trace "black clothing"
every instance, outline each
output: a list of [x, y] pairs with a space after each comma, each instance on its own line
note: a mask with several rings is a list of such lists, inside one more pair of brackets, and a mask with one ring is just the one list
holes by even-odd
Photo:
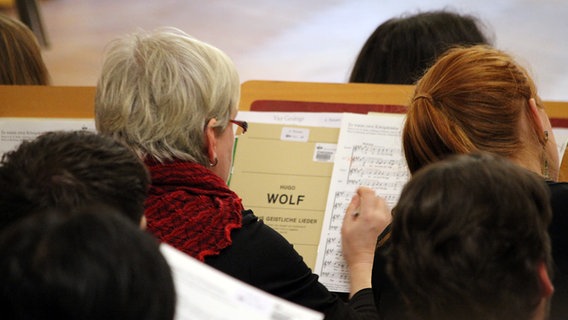
[[240, 280], [274, 295], [295, 303], [324, 313], [327, 319], [379, 319], [373, 300], [373, 294], [371, 289], [365, 289], [358, 292], [352, 297], [348, 303], [343, 302], [338, 296], [328, 291], [318, 280], [318, 276], [314, 274], [304, 262], [302, 257], [296, 252], [291, 244], [277, 232], [258, 219], [250, 210], [244, 210], [242, 228], [233, 230], [232, 235], [233, 243], [216, 256], [209, 256], [205, 258], [205, 263]]
[[550, 316], [550, 320], [568, 319], [568, 183], [547, 182], [551, 192], [551, 204], [553, 216], [549, 231], [552, 248], [552, 256], [554, 261], [554, 265], [552, 279], [555, 291], [552, 297]]

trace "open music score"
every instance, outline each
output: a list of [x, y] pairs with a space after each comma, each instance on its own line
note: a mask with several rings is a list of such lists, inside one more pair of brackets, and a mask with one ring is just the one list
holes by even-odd
[[401, 133], [404, 120], [404, 115], [388, 114], [379, 114], [371, 116], [356, 114], [344, 114], [342, 121], [328, 197], [316, 262], [315, 272], [320, 275], [320, 281], [332, 291], [343, 292], [349, 292], [349, 279], [347, 266], [343, 258], [341, 246], [341, 227], [346, 209], [353, 195], [359, 186], [367, 186], [375, 190], [377, 194], [385, 198], [391, 208], [396, 204], [402, 188], [409, 178], [409, 173], [403, 158], [401, 138]]

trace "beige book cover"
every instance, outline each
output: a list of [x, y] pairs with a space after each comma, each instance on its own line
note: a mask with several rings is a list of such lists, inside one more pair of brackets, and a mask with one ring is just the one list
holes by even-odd
[[307, 127], [275, 124], [250, 123], [247, 134], [239, 137], [236, 143], [232, 175], [229, 182], [230, 187], [242, 198], [245, 208], [253, 210], [256, 215], [286, 238], [303, 257], [309, 267], [314, 269], [333, 165], [333, 161], [339, 132], [338, 128]]

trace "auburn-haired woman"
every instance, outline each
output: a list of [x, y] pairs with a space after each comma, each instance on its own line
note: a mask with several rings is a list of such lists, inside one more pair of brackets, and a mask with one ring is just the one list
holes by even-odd
[[[568, 271], [568, 190], [568, 184], [555, 182], [558, 176], [559, 162], [557, 147], [549, 120], [534, 83], [527, 71], [508, 54], [486, 46], [452, 49], [440, 58], [418, 81], [409, 109], [403, 133], [403, 147], [409, 170], [413, 173], [428, 164], [443, 159], [449, 155], [477, 151], [485, 151], [505, 157], [521, 166], [542, 176], [550, 188], [553, 219], [549, 229], [552, 246], [555, 293], [552, 301], [551, 318], [568, 318], [568, 287], [567, 283]], [[382, 299], [379, 308], [383, 312], [393, 309], [388, 304], [401, 305], [388, 300], [399, 299], [384, 276], [384, 250], [379, 249], [376, 254], [373, 281], [376, 299]], [[500, 289], [497, 282], [494, 289]]]

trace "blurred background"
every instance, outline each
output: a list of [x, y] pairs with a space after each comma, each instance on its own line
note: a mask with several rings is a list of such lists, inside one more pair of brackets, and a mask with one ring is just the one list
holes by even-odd
[[[44, 57], [51, 74], [54, 85], [67, 85], [94, 86], [99, 73], [102, 54], [106, 43], [115, 37], [141, 29], [149, 30], [162, 26], [174, 26], [225, 51], [234, 61], [240, 73], [242, 82], [249, 80], [271, 80], [337, 82], [346, 82], [358, 52], [369, 35], [383, 21], [402, 14], [442, 8], [475, 15], [484, 23], [487, 32], [493, 39], [495, 46], [512, 54], [531, 71], [544, 99], [568, 101], [568, 0], [325, 0], [142, 0], [37, 0], [49, 44], [44, 50]], [[11, 0], [0, 0], [0, 12], [18, 16]]]

